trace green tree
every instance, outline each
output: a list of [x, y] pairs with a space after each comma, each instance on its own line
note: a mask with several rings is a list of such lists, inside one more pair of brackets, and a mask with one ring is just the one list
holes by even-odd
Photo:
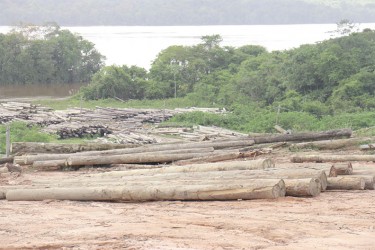
[[129, 67], [125, 66], [107, 66], [100, 71], [94, 75], [92, 82], [86, 87], [82, 88], [83, 97], [86, 99], [98, 99], [115, 98], [119, 98], [123, 100], [138, 99], [144, 99], [147, 83], [147, 73], [144, 69], [134, 66]]

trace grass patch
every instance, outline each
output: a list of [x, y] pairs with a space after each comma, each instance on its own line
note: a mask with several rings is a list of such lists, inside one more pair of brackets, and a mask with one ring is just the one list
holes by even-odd
[[[41, 132], [41, 127], [37, 126], [34, 126], [30, 127], [26, 125], [28, 124], [21, 122], [14, 122], [10, 124], [11, 140], [11, 142], [50, 142], [55, 141], [57, 140], [57, 136], [52, 135]], [[0, 125], [0, 154], [5, 154], [6, 148], [5, 150], [6, 144], [6, 126], [4, 125]]]

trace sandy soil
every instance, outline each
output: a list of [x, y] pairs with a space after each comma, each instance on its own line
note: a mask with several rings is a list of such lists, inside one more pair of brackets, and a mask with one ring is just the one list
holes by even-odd
[[[224, 202], [165, 202], [131, 203], [81, 202], [48, 200], [41, 202], [10, 202], [0, 199], [0, 249], [158, 249], [162, 250], [177, 249], [322, 249], [375, 249], [375, 191], [343, 191], [325, 192], [314, 198], [297, 198], [287, 197], [274, 200], [263, 200]], [[75, 172], [33, 172], [25, 173], [18, 177], [14, 174], [0, 178], [0, 185], [28, 184], [34, 177], [40, 180], [66, 178], [98, 171], [88, 169]], [[284, 154], [279, 156], [278, 163], [287, 158]]]
[[275, 200], [242, 201], [230, 202], [156, 202], [136, 204], [129, 203], [78, 202], [66, 201], [16, 202], [0, 201], [0, 249], [375, 249], [375, 191], [347, 191], [345, 192], [326, 192], [315, 198], [294, 198], [288, 197]]

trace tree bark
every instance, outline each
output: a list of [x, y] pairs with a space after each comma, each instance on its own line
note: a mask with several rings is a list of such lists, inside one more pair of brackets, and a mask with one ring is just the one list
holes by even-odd
[[335, 162], [334, 167], [336, 171], [337, 175], [352, 175], [353, 173], [353, 168], [351, 163], [350, 162], [348, 163], [336, 163]]
[[12, 163], [14, 161], [14, 157], [10, 156], [12, 157], [8, 157], [0, 158], [0, 165], [3, 164], [8, 163]]
[[[187, 173], [201, 175], [205, 172], [215, 173], [216, 170], [218, 175], [227, 174], [227, 175], [231, 174], [227, 172], [225, 173], [222, 171], [248, 170], [253, 170], [271, 168], [275, 165], [271, 159], [256, 159], [258, 160], [242, 161], [222, 162], [218, 163], [202, 164], [195, 164], [183, 166], [175, 166], [173, 165], [160, 168], [150, 169], [141, 169], [122, 171], [115, 171], [106, 173], [98, 174], [101, 176], [113, 177], [136, 176], [152, 176], [160, 174], [175, 173]], [[240, 174], [239, 172], [235, 174]]]
[[344, 139], [326, 140], [310, 142], [295, 143], [295, 144], [290, 145], [290, 149], [296, 150], [307, 149], [327, 150], [331, 150], [343, 148], [352, 146], [356, 146], [360, 143], [367, 140], [371, 139], [373, 138], [350, 138], [348, 139]]
[[131, 144], [125, 144], [103, 143], [93, 143], [73, 144], [51, 143], [26, 142], [25, 142], [13, 142], [11, 148], [11, 154], [23, 154], [28, 153], [26, 154], [45, 153], [55, 153], [59, 154], [66, 153], [73, 153], [85, 151], [98, 151], [114, 149], [132, 148], [139, 147], [139, 145]]
[[360, 145], [360, 149], [363, 150], [375, 150], [375, 144], [363, 144], [365, 145]]
[[362, 177], [342, 176], [343, 177], [339, 176], [340, 177], [329, 177], [328, 179], [328, 183], [327, 190], [364, 190], [365, 186], [365, 179]]
[[194, 164], [209, 163], [213, 163], [226, 161], [233, 160], [250, 157], [254, 157], [252, 152], [231, 152], [225, 153], [219, 152], [221, 153], [215, 153], [209, 156], [206, 156], [195, 158], [184, 160], [175, 161], [174, 164], [175, 165], [183, 166], [188, 165]]
[[67, 166], [67, 161], [65, 160], [50, 160], [46, 161], [34, 161], [32, 165], [32, 168], [36, 170], [43, 171], [53, 171], [60, 170], [64, 167]]
[[[67, 160], [71, 158], [76, 159], [82, 159], [83, 162], [85, 158], [86, 159], [91, 159], [93, 162], [96, 158], [98, 162], [102, 159], [107, 159], [113, 157], [113, 158], [124, 157], [131, 157], [137, 155], [141, 156], [146, 154], [150, 155], [154, 155], [169, 154], [169, 155], [176, 154], [191, 154], [196, 153], [197, 155], [196, 157], [204, 155], [204, 153], [209, 153], [214, 151], [214, 147], [204, 147], [206, 148], [194, 149], [195, 148], [189, 149], [180, 149], [164, 151], [147, 152], [139, 153], [135, 153], [119, 155], [100, 155], [102, 154], [94, 155], [84, 155], [79, 153], [73, 154], [49, 154], [27, 155], [19, 157], [15, 157], [14, 162], [21, 165], [32, 165], [36, 161], [44, 161]], [[98, 165], [103, 163], [92, 164], [94, 163], [88, 163], [88, 165]], [[86, 165], [85, 163], [81, 163], [83, 164], [78, 165]], [[119, 162], [122, 163], [128, 163], [126, 162]], [[187, 157], [182, 159], [188, 159]]]
[[266, 143], [282, 142], [291, 141], [307, 141], [311, 140], [315, 141], [317, 140], [332, 139], [340, 138], [349, 137], [352, 135], [352, 131], [349, 129], [343, 129], [339, 130], [334, 130], [312, 133], [302, 133], [290, 134], [271, 136], [260, 137], [256, 137], [252, 138], [255, 142], [255, 144]]
[[315, 178], [307, 178], [303, 179], [284, 179], [285, 184], [286, 188], [286, 196], [301, 197], [314, 197], [320, 194], [321, 190], [321, 184], [319, 179]]
[[285, 183], [281, 180], [274, 180], [267, 183], [262, 182], [254, 182], [247, 184], [238, 185], [234, 184], [226, 185], [187, 185], [183, 186], [179, 185], [173, 186], [131, 186], [104, 188], [102, 187], [68, 188], [29, 189], [22, 189], [8, 190], [6, 193], [6, 199], [9, 201], [39, 201], [48, 199], [63, 200], [94, 201], [134, 201], [132, 202], [147, 201], [178, 200], [236, 200], [240, 199], [244, 200], [257, 199], [272, 199], [285, 196]]
[[276, 167], [280, 169], [303, 169], [320, 170], [324, 170], [328, 178], [329, 177], [336, 177], [337, 175], [337, 171], [333, 164], [327, 163], [311, 163], [307, 164], [293, 163], [283, 163], [281, 164], [277, 164]]
[[364, 178], [365, 182], [365, 189], [368, 190], [374, 190], [375, 188], [375, 173], [370, 175], [364, 175], [366, 174], [362, 175], [363, 174], [355, 175], [351, 175], [351, 177]]
[[340, 162], [361, 161], [375, 161], [375, 155], [297, 155], [292, 157], [292, 162], [296, 163], [309, 162]]

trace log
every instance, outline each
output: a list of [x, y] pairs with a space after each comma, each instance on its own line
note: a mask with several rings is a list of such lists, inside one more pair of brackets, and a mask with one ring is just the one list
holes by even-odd
[[65, 160], [51, 160], [47, 161], [34, 161], [32, 165], [32, 168], [36, 170], [43, 171], [53, 171], [60, 170], [64, 167], [67, 166], [67, 161]]
[[365, 182], [365, 189], [368, 190], [374, 190], [375, 188], [375, 172], [374, 174], [368, 175], [361, 175], [363, 174], [356, 175], [358, 174], [354, 175], [351, 175], [351, 177], [364, 178]]
[[325, 150], [331, 150], [343, 148], [352, 146], [356, 146], [360, 143], [364, 141], [372, 139], [373, 138], [351, 138], [347, 139], [343, 139], [327, 140], [308, 142], [305, 142], [292, 144], [289, 148], [292, 150], [310, 149]]
[[148, 201], [177, 200], [236, 200], [240, 199], [244, 200], [257, 199], [272, 199], [285, 196], [285, 183], [281, 180], [276, 180], [265, 182], [263, 179], [252, 183], [240, 185], [233, 184], [229, 185], [189, 185], [183, 186], [179, 185], [173, 186], [132, 186], [105, 188], [101, 187], [71, 188], [26, 189], [20, 189], [10, 190], [6, 192], [6, 199], [9, 201], [38, 201], [50, 199], [59, 200], [97, 201], [133, 201], [131, 202]]
[[[114, 177], [133, 176], [142, 175], [153, 176], [157, 174], [176, 173], [196, 173], [202, 176], [202, 172], [224, 171], [243, 170], [251, 170], [273, 168], [274, 164], [273, 160], [266, 158], [268, 159], [261, 159], [246, 161], [237, 161], [216, 163], [204, 164], [197, 164], [182, 166], [168, 166], [160, 168], [152, 169], [141, 169], [125, 171], [120, 171], [104, 173], [100, 174], [101, 176]], [[231, 173], [225, 173], [228, 175]], [[220, 172], [217, 174], [221, 174]]]
[[364, 190], [365, 186], [365, 179], [362, 177], [342, 176], [339, 177], [329, 177], [328, 179], [328, 183], [327, 190]]
[[375, 150], [375, 144], [363, 144], [365, 145], [360, 145], [360, 149], [363, 150]]
[[233, 152], [223, 153], [219, 152], [209, 156], [205, 156], [184, 160], [175, 161], [173, 165], [177, 165], [181, 166], [194, 164], [207, 163], [213, 163], [227, 161], [239, 159], [243, 158], [254, 157], [253, 152]]
[[12, 156], [10, 157], [8, 157], [0, 158], [0, 165], [3, 164], [8, 163], [12, 163], [14, 159], [14, 157]]
[[188, 143], [168, 144], [157, 144], [146, 146], [139, 147], [135, 148], [119, 149], [108, 150], [102, 151], [95, 151], [83, 152], [71, 154], [49, 154], [31, 155], [19, 156], [14, 158], [14, 162], [21, 165], [31, 165], [35, 161], [58, 160], [66, 160], [70, 157], [89, 156], [96, 156], [119, 155], [151, 152], [172, 151], [194, 149], [214, 148], [215, 150], [220, 149], [234, 147], [241, 147], [253, 145], [255, 141], [249, 140], [242, 140], [238, 141], [228, 140], [223, 141], [203, 142]]
[[266, 143], [282, 142], [291, 141], [307, 141], [312, 140], [312, 141], [328, 139], [333, 139], [340, 138], [349, 137], [352, 135], [352, 131], [349, 129], [343, 129], [339, 130], [333, 130], [320, 132], [302, 133], [289, 134], [281, 135], [260, 137], [256, 137], [252, 138], [255, 142], [255, 144]]
[[201, 157], [208, 154], [206, 153], [168, 153], [170, 154], [162, 153], [156, 153], [152, 154], [148, 153], [141, 153], [139, 154], [125, 155], [101, 156], [92, 156], [74, 157], [70, 157], [67, 161], [67, 166], [77, 166], [100, 165], [119, 164], [148, 163], [162, 163], [171, 162], [179, 160]]
[[[164, 172], [163, 167], [162, 169], [146, 170], [134, 170], [113, 172], [97, 174], [91, 177], [89, 181], [93, 183], [100, 182], [113, 182], [119, 178], [125, 182], [146, 181], [144, 182], [157, 181], [180, 181], [184, 180], [189, 181], [199, 181], [201, 182], [230, 180], [234, 182], [239, 180], [266, 179], [290, 179], [313, 178], [319, 179], [322, 191], [326, 190], [327, 184], [327, 177], [324, 171], [305, 169], [276, 169], [254, 170], [231, 170], [221, 171], [199, 172], [195, 171], [191, 172], [181, 172], [185, 170], [178, 172]], [[77, 179], [62, 180], [58, 182], [65, 185], [70, 185], [73, 183], [83, 183], [87, 182], [87, 178], [75, 178]], [[35, 180], [37, 184], [41, 181]]]
[[26, 154], [45, 153], [56, 153], [60, 154], [65, 153], [73, 153], [85, 151], [98, 151], [114, 149], [127, 148], [132, 148], [137, 147], [140, 145], [130, 144], [125, 144], [103, 143], [91, 143], [73, 144], [51, 143], [26, 142], [25, 142], [13, 142], [11, 146], [11, 154], [23, 154], [28, 153]]
[[[124, 154], [117, 155], [117, 154], [113, 155], [101, 154], [88, 155], [79, 153], [71, 154], [49, 154], [27, 155], [14, 158], [14, 162], [21, 165], [32, 165], [36, 161], [44, 161], [67, 160], [72, 157], [77, 159], [102, 158], [115, 156], [130, 155], [140, 155], [141, 153], [136, 152], [132, 153]], [[207, 152], [205, 153], [213, 152], [214, 148], [212, 147], [204, 147], [206, 148], [197, 149], [191, 148], [193, 149], [180, 149], [164, 151], [158, 151], [152, 152], [155, 154], [171, 154], [196, 153], [202, 153]], [[142, 152], [147, 153], [151, 154], [151, 152]], [[89, 152], [83, 152], [86, 153], [91, 153]], [[137, 147], [133, 149], [138, 149]], [[96, 152], [95, 150], [91, 152]]]
[[321, 184], [319, 179], [315, 178], [307, 178], [303, 179], [284, 179], [285, 184], [286, 188], [286, 196], [301, 197], [314, 197], [320, 194], [321, 190]]
[[280, 169], [305, 169], [320, 170], [324, 170], [328, 178], [329, 177], [336, 177], [337, 175], [337, 171], [334, 165], [327, 163], [317, 163], [311, 164], [313, 163], [308, 164], [290, 163], [284, 163], [282, 164], [277, 164], [276, 167]]
[[350, 162], [348, 163], [336, 163], [335, 162], [334, 167], [336, 171], [337, 175], [352, 175], [353, 173], [353, 168], [351, 163]]
[[291, 161], [295, 163], [310, 162], [342, 162], [363, 161], [375, 161], [375, 155], [297, 155], [292, 157]]

